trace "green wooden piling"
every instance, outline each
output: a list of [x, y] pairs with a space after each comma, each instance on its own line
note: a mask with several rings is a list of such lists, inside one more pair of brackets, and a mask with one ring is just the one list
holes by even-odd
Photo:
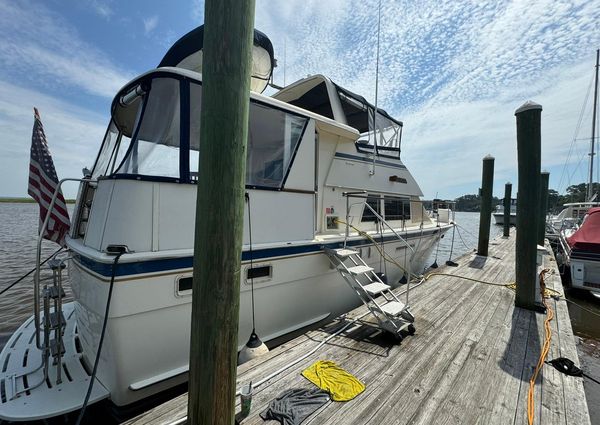
[[539, 210], [538, 227], [537, 244], [543, 246], [545, 238], [545, 230], [548, 198], [549, 172], [542, 172], [540, 175], [540, 197]]
[[240, 285], [240, 266], [243, 225], [246, 151], [248, 124], [250, 80], [255, 0], [242, 1], [230, 0], [206, 0], [202, 78], [203, 76], [199, 160], [199, 170], [196, 212], [189, 383], [188, 424], [234, 424], [234, 418]]
[[493, 172], [494, 174], [494, 157], [488, 155], [483, 158], [482, 177], [481, 200], [480, 216], [479, 233], [477, 255], [487, 256], [488, 252], [490, 229], [492, 210]]
[[516, 291], [515, 306], [535, 310], [536, 273], [537, 239], [539, 213], [538, 209], [539, 201], [541, 146], [541, 118], [542, 106], [538, 104], [528, 101], [515, 111], [517, 132], [518, 176], [518, 186], [517, 203], [518, 204], [516, 242]]
[[505, 185], [505, 191], [503, 204], [504, 206], [504, 211], [503, 234], [504, 237], [509, 237], [510, 232], [511, 206], [511, 199], [512, 185], [509, 181]]

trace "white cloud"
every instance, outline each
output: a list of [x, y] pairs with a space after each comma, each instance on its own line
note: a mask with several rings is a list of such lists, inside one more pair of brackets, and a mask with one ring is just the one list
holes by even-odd
[[200, 25], [204, 23], [204, 2], [200, 0], [192, 0], [191, 7], [191, 16], [193, 21], [196, 25]]
[[108, 21], [114, 13], [110, 5], [110, 2], [99, 0], [88, 0], [87, 2], [95, 13]]
[[148, 18], [144, 18], [143, 20], [144, 30], [145, 35], [149, 35], [157, 26], [158, 22], [159, 19], [157, 15]]
[[0, 60], [2, 64], [0, 76], [21, 81], [28, 81], [37, 86], [43, 85], [63, 87], [72, 90], [76, 88], [97, 96], [110, 97], [133, 75], [115, 66], [107, 56], [95, 47], [81, 40], [76, 30], [67, 22], [58, 15], [39, 4], [34, 5], [24, 2], [0, 2]]
[[[32, 90], [0, 81], [0, 144], [4, 152], [0, 156], [0, 169], [3, 177], [0, 181], [0, 195], [5, 196], [22, 196], [26, 193], [27, 187], [29, 156], [33, 123], [33, 105], [39, 109], [50, 149], [59, 178], [82, 176], [81, 171], [83, 167], [91, 167], [102, 140], [108, 120], [108, 116], [101, 115]], [[65, 189], [65, 196], [74, 197], [76, 193], [76, 187], [71, 185]]]

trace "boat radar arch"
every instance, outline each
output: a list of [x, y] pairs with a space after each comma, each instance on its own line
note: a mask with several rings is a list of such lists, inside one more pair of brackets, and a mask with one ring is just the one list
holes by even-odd
[[[201, 73], [202, 69], [203, 47], [204, 25], [201, 25], [188, 33], [175, 42], [170, 48], [161, 61], [158, 67], [179, 67]], [[272, 74], [273, 69], [276, 65], [274, 54], [273, 46], [269, 38], [262, 32], [254, 29], [252, 57], [251, 90], [255, 92], [262, 93], [267, 86]]]

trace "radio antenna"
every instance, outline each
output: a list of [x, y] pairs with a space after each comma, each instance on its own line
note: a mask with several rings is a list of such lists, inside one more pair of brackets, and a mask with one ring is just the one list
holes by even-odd
[[378, 100], [378, 81], [379, 67], [380, 45], [380, 35], [381, 13], [381, 0], [379, 0], [378, 7], [378, 18], [377, 37], [376, 60], [376, 68], [375, 91], [375, 109], [373, 119], [373, 135], [374, 139], [373, 154], [373, 158], [372, 169], [370, 173], [371, 176], [375, 174], [375, 170], [377, 149], [377, 122]]

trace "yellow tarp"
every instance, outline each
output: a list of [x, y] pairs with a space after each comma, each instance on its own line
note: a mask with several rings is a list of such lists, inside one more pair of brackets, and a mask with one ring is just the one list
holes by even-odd
[[352, 375], [331, 361], [318, 361], [303, 371], [302, 375], [318, 387], [330, 393], [331, 397], [333, 401], [349, 401], [365, 390], [365, 385]]

